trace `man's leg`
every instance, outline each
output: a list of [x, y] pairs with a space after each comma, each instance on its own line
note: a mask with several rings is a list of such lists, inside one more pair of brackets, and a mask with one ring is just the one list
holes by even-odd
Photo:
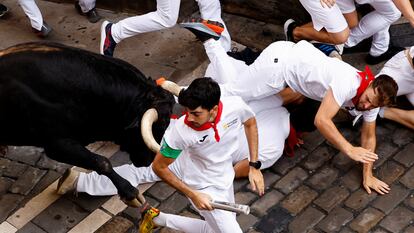
[[225, 50], [225, 51], [229, 51], [231, 48], [231, 40], [230, 35], [221, 17], [221, 8], [220, 1], [218, 0], [196, 0], [198, 4], [201, 16], [202, 19], [217, 21], [223, 24], [225, 28], [226, 29], [222, 32], [221, 37], [219, 40]]
[[[252, 100], [264, 98], [275, 94], [282, 90], [285, 86], [283, 75], [284, 57], [288, 56], [288, 54], [294, 43], [290, 42], [276, 42], [267, 47], [251, 66], [244, 65], [245, 68], [241, 68], [243, 64], [227, 55], [224, 49], [219, 42], [211, 39], [203, 43], [207, 54], [210, 60], [209, 74], [212, 74], [212, 78], [221, 83], [220, 87], [222, 92], [222, 96], [229, 96], [234, 95], [242, 97], [247, 102]], [[236, 68], [234, 62], [239, 62]]]
[[95, 8], [96, 0], [79, 0], [79, 5], [83, 13], [86, 13]]
[[[289, 134], [290, 129], [289, 114], [287, 110], [284, 107], [280, 106], [258, 112], [255, 112], [259, 138], [258, 159], [261, 161], [262, 165], [261, 169], [265, 169], [270, 167], [280, 158], [283, 153], [285, 140]], [[244, 148], [245, 152], [244, 156], [236, 156], [233, 160], [236, 178], [247, 177], [249, 170], [247, 155], [248, 150]], [[240, 148], [246, 147], [247, 142], [245, 138], [240, 138], [241, 144]], [[252, 106], [250, 102], [248, 106]], [[257, 100], [259, 103], [261, 100]]]
[[323, 8], [319, 1], [307, 0], [300, 0], [301, 3], [307, 11], [312, 17], [312, 22], [301, 26], [295, 27], [292, 32], [294, 41], [298, 41], [303, 39], [308, 40], [315, 40], [319, 42], [334, 44], [340, 44], [344, 43], [347, 39], [349, 35], [349, 29], [346, 21], [341, 12], [339, 8], [336, 4], [330, 8], [328, 7]]
[[40, 10], [34, 0], [19, 0], [19, 3], [25, 13], [30, 20], [30, 21], [32, 28], [33, 28], [39, 31], [42, 29], [43, 23], [43, 18]]
[[149, 32], [171, 27], [175, 25], [177, 20], [180, 6], [180, 0], [157, 0], [157, 11], [138, 16], [130, 17], [113, 24], [111, 30], [112, 36], [115, 42], [118, 43], [124, 39], [142, 33]]
[[[80, 173], [76, 186], [76, 192], [84, 192], [95, 196], [114, 195], [118, 193], [118, 191], [109, 178], [103, 175], [100, 175], [95, 172], [89, 173]], [[154, 172], [151, 165], [148, 167], [136, 167], [132, 164], [128, 164], [113, 168], [115, 172], [127, 180], [135, 187], [142, 183], [146, 183], [160, 181], [160, 179]], [[187, 155], [183, 155], [179, 156], [177, 160], [168, 167], [177, 177], [181, 178], [181, 172], [180, 167], [182, 163], [181, 160]]]
[[352, 47], [358, 44], [363, 40], [372, 36], [378, 33], [380, 33], [373, 38], [374, 40], [370, 52], [371, 56], [378, 56], [382, 54], [387, 51], [389, 44], [389, 36], [388, 29], [391, 24], [400, 18], [401, 14], [393, 3], [392, 1], [384, 0], [373, 0], [369, 3], [376, 9], [363, 17], [360, 21], [357, 26], [352, 29], [348, 40], [345, 45], [348, 47]]

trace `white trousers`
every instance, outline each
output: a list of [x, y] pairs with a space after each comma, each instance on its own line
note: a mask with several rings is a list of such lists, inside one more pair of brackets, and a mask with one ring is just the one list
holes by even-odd
[[320, 1], [310, 0], [299, 0], [302, 5], [311, 16], [314, 29], [319, 31], [323, 28], [325, 28], [327, 32], [332, 33], [338, 33], [346, 29], [348, 25], [337, 4], [331, 7], [322, 7]]
[[[205, 211], [198, 211], [204, 217], [205, 221], [192, 218], [169, 214], [165, 214], [167, 218], [166, 226], [173, 229], [191, 233], [198, 232], [203, 233], [226, 232], [224, 233], [242, 232], [239, 225], [236, 220], [236, 214], [231, 212], [221, 210]], [[85, 192], [91, 195], [95, 195], [99, 196], [104, 195], [113, 195], [117, 194], [117, 190], [109, 178], [102, 175], [98, 175], [95, 171], [87, 174], [81, 173], [78, 179], [76, 190], [79, 192]], [[117, 173], [131, 183], [131, 185], [136, 186], [141, 183], [153, 182], [162, 180], [154, 173], [152, 166], [138, 168], [130, 164], [113, 168]], [[198, 191], [205, 193], [211, 196], [214, 200], [230, 202], [234, 202], [234, 193], [232, 185], [229, 189], [221, 189], [213, 187], [209, 187]], [[169, 167], [170, 171], [180, 179], [183, 177], [181, 167], [184, 159], [189, 159], [186, 154], [181, 154]]]
[[94, 8], [95, 8], [96, 2], [96, 0], [79, 0], [79, 6], [80, 6], [83, 13], [86, 13]]
[[[254, 63], [248, 66], [243, 62], [229, 57], [217, 41], [209, 40], [204, 43], [204, 45], [208, 56], [210, 60], [205, 76], [210, 77], [217, 81], [220, 85], [222, 96], [229, 96], [234, 95], [241, 96], [253, 110], [255, 112], [259, 138], [259, 159], [262, 163], [262, 169], [272, 166], [280, 157], [283, 153], [284, 145], [285, 140], [289, 134], [290, 129], [289, 122], [289, 112], [282, 106], [283, 102], [281, 98], [276, 94], [282, 90], [285, 86], [284, 81], [280, 80], [276, 85], [270, 86], [265, 83], [262, 85], [256, 83], [265, 75], [272, 77], [279, 64], [267, 64], [267, 54], [266, 49], [263, 53]], [[278, 43], [278, 47], [283, 47], [286, 43]], [[243, 145], [247, 145], [247, 141], [245, 138]], [[289, 45], [293, 43], [287, 42]], [[275, 72], [280, 72], [281, 70]]]
[[31, 27], [35, 29], [40, 31], [43, 25], [43, 18], [41, 12], [36, 3], [34, 0], [19, 0], [19, 4], [28, 18], [29, 18], [31, 25]]
[[405, 95], [412, 105], [414, 106], [414, 69], [408, 59], [412, 59], [414, 52], [414, 47], [410, 47], [408, 57], [407, 56], [406, 51], [402, 51], [395, 55], [388, 61], [384, 65], [382, 69], [379, 74], [385, 74], [393, 78], [397, 82], [398, 86], [398, 91], [397, 96]]
[[[154, 31], [172, 27], [176, 24], [178, 17], [181, 0], [157, 0], [157, 10], [146, 14], [127, 18], [118, 22], [118, 23], [113, 24], [111, 30], [112, 36], [117, 44], [122, 40], [135, 35], [142, 33]], [[196, 0], [198, 4], [200, 12], [202, 18], [211, 20], [218, 21], [224, 24], [224, 22], [221, 17], [221, 6], [219, 0]], [[231, 46], [231, 38], [226, 28], [219, 39], [226, 51], [230, 50]]]
[[[390, 41], [389, 29], [390, 25], [401, 17], [401, 12], [396, 7], [392, 0], [356, 0], [357, 3], [362, 4], [370, 4], [375, 10], [364, 16], [359, 22], [357, 26], [351, 29], [349, 38], [345, 44], [348, 47], [353, 47], [365, 39], [374, 36], [370, 50], [370, 54], [373, 56], [378, 56], [387, 51]], [[342, 0], [336, 2], [344, 13], [348, 13], [355, 10], [355, 4], [354, 0]]]

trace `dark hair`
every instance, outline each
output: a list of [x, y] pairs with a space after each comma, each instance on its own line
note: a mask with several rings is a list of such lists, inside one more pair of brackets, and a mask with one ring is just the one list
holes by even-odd
[[181, 91], [178, 98], [178, 103], [192, 110], [198, 108], [200, 105], [204, 109], [211, 110], [215, 106], [219, 104], [221, 94], [219, 85], [213, 79], [205, 77], [206, 78], [197, 78], [191, 83], [187, 89]]
[[377, 77], [372, 83], [372, 87], [377, 91], [378, 95], [378, 101], [381, 106], [386, 106], [393, 105], [396, 101], [396, 97], [398, 89], [398, 86], [394, 79], [387, 75], [383, 74]]

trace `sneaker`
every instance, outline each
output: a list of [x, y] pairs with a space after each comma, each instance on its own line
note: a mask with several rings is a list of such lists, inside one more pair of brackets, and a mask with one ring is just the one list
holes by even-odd
[[75, 4], [75, 8], [80, 15], [86, 16], [89, 22], [94, 23], [98, 22], [102, 17], [99, 15], [96, 9], [97, 8], [94, 8], [89, 11], [85, 13], [81, 10], [81, 8], [79, 4], [79, 1], [76, 1]]
[[247, 46], [244, 50], [240, 51], [239, 52], [237, 48], [233, 48], [231, 51], [227, 52], [227, 54], [235, 59], [239, 60], [244, 61], [246, 65], [249, 65], [253, 63], [261, 53], [260, 51], [255, 51], [252, 49], [248, 47]]
[[293, 31], [297, 26], [296, 21], [292, 19], [288, 19], [284, 24], [284, 32], [286, 39], [286, 41], [290, 41], [295, 42], [293, 35]]
[[365, 59], [367, 64], [372, 65], [374, 65], [384, 61], [388, 60], [396, 54], [401, 51], [405, 49], [405, 48], [402, 47], [390, 46], [387, 51], [382, 54], [378, 56], [373, 56], [370, 54], [367, 55], [366, 59]]
[[0, 17], [4, 16], [9, 10], [5, 5], [1, 4], [0, 5]]
[[[327, 56], [336, 58], [341, 57], [340, 53], [336, 46], [332, 44], [331, 44], [316, 42], [311, 43], [318, 49], [322, 52]], [[341, 60], [343, 59], [341, 58], [340, 58]]]
[[49, 35], [52, 30], [52, 28], [44, 21], [42, 26], [41, 29], [42, 30], [38, 30], [33, 28], [34, 33], [39, 37], [44, 38], [45, 38]]
[[72, 168], [68, 168], [59, 180], [58, 183], [57, 190], [57, 194], [62, 195], [68, 192], [75, 191], [78, 179], [80, 172], [75, 170]]
[[101, 31], [100, 50], [100, 54], [108, 56], [113, 57], [113, 55], [115, 48], [117, 44], [114, 40], [112, 36], [111, 31], [112, 23], [108, 22], [109, 21], [104, 21], [101, 26]]
[[147, 205], [142, 212], [142, 216], [140, 225], [139, 226], [139, 233], [152, 233], [153, 231], [153, 229], [157, 227], [153, 221], [153, 219], [159, 215], [160, 211], [157, 209], [148, 205]]
[[224, 25], [219, 22], [215, 21], [206, 20], [200, 19], [191, 19], [190, 21], [186, 22], [180, 23], [180, 27], [186, 28], [187, 29], [191, 31], [199, 40], [203, 42], [207, 40], [212, 38], [216, 40], [220, 38], [221, 34], [224, 30]]

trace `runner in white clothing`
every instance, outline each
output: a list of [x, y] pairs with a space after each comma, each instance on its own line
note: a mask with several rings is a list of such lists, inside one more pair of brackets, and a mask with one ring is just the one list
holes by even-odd
[[[302, 41], [297, 44], [283, 41], [272, 43], [263, 51], [253, 64], [242, 69], [235, 69], [232, 60], [225, 52], [218, 42], [208, 36], [206, 27], [201, 30], [199, 26], [189, 22], [181, 25], [191, 30], [203, 43], [212, 66], [216, 67], [216, 78], [221, 85], [222, 96], [235, 95], [240, 96], [248, 103], [262, 99], [277, 94], [287, 86], [307, 97], [322, 102], [315, 118], [315, 125], [328, 141], [345, 154], [354, 160], [362, 162], [367, 166], [379, 157], [374, 153], [376, 143], [375, 136], [375, 122], [379, 107], [391, 104], [394, 100], [398, 88], [395, 82], [391, 77], [384, 75], [374, 79], [369, 69], [364, 72], [360, 72], [348, 64], [337, 59], [327, 57], [308, 42]], [[332, 120], [341, 106], [350, 110], [354, 109], [362, 111], [364, 122], [361, 137], [362, 147], [355, 147], [344, 138], [335, 126]], [[377, 190], [388, 189], [385, 183], [375, 180], [370, 186]]]
[[[400, 52], [390, 59], [384, 66], [380, 72], [380, 74], [385, 74], [393, 77], [397, 83], [399, 87], [397, 95], [400, 96], [405, 95], [411, 104], [414, 106], [414, 68], [413, 61], [414, 51], [414, 47], [410, 47], [410, 48]], [[408, 127], [414, 129], [414, 110], [404, 110], [390, 107], [386, 107], [381, 109], [380, 114], [381, 117], [395, 121]]]
[[[325, 43], [336, 44], [341, 44], [345, 43], [345, 47], [353, 47], [365, 39], [373, 36], [372, 45], [369, 54], [366, 59], [368, 64], [375, 64], [388, 59], [396, 53], [399, 48], [390, 47], [390, 36], [388, 31], [391, 24], [400, 18], [402, 12], [405, 18], [409, 20], [410, 24], [414, 27], [414, 12], [409, 0], [325, 0], [318, 1], [308, 0], [300, 0], [302, 4], [312, 17], [312, 22], [301, 26], [297, 27], [294, 20], [291, 19], [285, 22], [285, 32], [289, 41], [298, 41], [302, 39], [310, 40], [314, 40]], [[375, 10], [358, 20], [355, 3], [362, 4], [370, 4]], [[335, 46], [319, 46], [319, 48], [328, 55]]]
[[[100, 53], [109, 56], [113, 56], [116, 45], [125, 39], [142, 33], [154, 31], [172, 27], [176, 24], [178, 18], [180, 5], [181, 0], [157, 0], [157, 10], [153, 12], [143, 15], [126, 18], [116, 23], [111, 23], [107, 21], [104, 21], [101, 28], [101, 34]], [[224, 22], [221, 17], [221, 6], [219, 0], [195, 0], [198, 4], [200, 12], [202, 18], [209, 19], [221, 22], [224, 26]], [[220, 40], [223, 46], [226, 50], [230, 50], [231, 46], [231, 42], [230, 35], [227, 30], [224, 30], [223, 36]]]
[[[414, 47], [411, 47], [397, 54], [388, 61], [384, 66], [378, 75], [384, 74], [393, 77], [396, 82], [399, 86], [397, 96], [405, 95], [411, 104], [414, 106], [414, 67], [413, 63]], [[414, 129], [414, 110], [405, 110], [393, 107], [384, 107], [380, 109], [379, 115], [384, 118], [395, 121], [408, 127]], [[369, 187], [368, 190], [364, 183], [365, 190], [366, 188], [369, 194], [370, 192]]]
[[43, 19], [42, 14], [35, 1], [36, 0], [19, 0], [19, 4], [28, 18], [29, 18], [31, 25], [35, 34], [40, 37], [47, 37], [52, 30], [52, 29]]
[[[197, 79], [186, 89], [179, 94], [179, 102], [188, 110], [186, 115], [177, 120], [172, 121], [164, 135], [161, 148], [154, 161], [150, 167], [137, 168], [132, 165], [125, 165], [115, 168], [116, 172], [136, 186], [141, 183], [158, 181], [162, 179], [186, 195], [191, 202], [205, 219], [205, 221], [162, 213], [153, 208], [147, 208], [139, 232], [149, 232], [154, 227], [153, 218], [156, 225], [168, 227], [186, 232], [242, 232], [233, 213], [221, 210], [213, 210], [209, 203], [210, 199], [229, 202], [234, 202], [233, 181], [235, 174], [233, 167], [233, 158], [249, 156], [250, 164], [249, 179], [253, 188], [262, 196], [264, 189], [263, 175], [257, 167], [257, 129], [253, 111], [238, 97], [225, 97], [220, 101], [220, 89], [216, 82], [207, 78]], [[77, 192], [86, 192], [92, 195], [112, 195], [117, 193], [116, 188], [107, 177], [98, 175], [95, 171], [89, 174], [81, 173], [75, 183]], [[67, 186], [69, 181], [63, 180], [60, 186]], [[246, 137], [248, 146], [241, 144], [246, 144]]]

